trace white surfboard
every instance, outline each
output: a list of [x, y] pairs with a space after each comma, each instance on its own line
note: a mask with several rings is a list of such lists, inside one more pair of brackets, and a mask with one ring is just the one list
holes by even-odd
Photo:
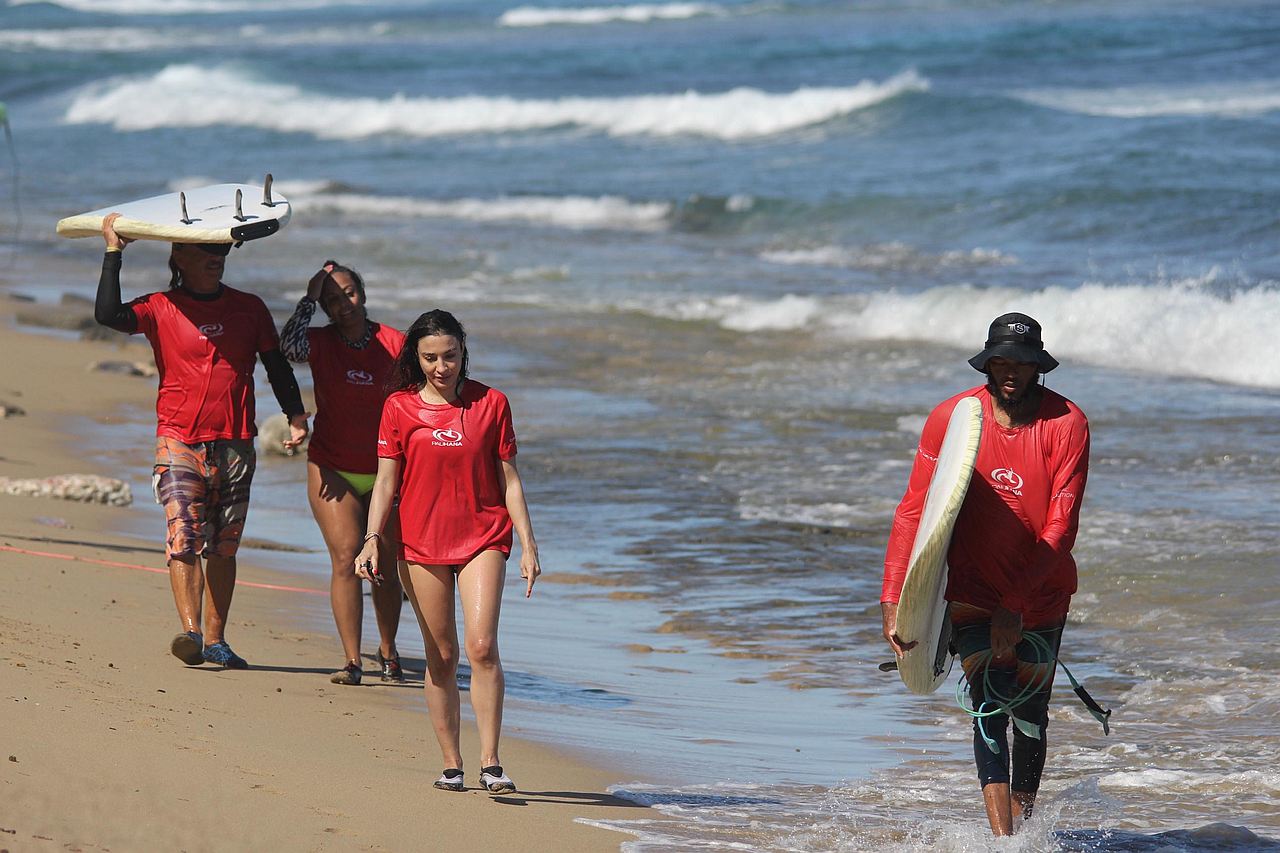
[[897, 662], [898, 673], [909, 690], [922, 694], [932, 693], [944, 681], [950, 670], [952, 661], [949, 649], [951, 628], [945, 597], [947, 578], [946, 557], [954, 525], [967, 491], [978, 452], [982, 428], [982, 407], [979, 399], [968, 397], [959, 400], [952, 412], [925, 500], [897, 610], [897, 635], [904, 641], [918, 643]]
[[287, 223], [291, 215], [291, 206], [288, 200], [272, 192], [272, 177], [267, 175], [263, 186], [240, 184], [220, 184], [200, 187], [106, 207], [60, 220], [57, 225], [57, 234], [71, 238], [101, 236], [103, 219], [113, 211], [122, 215], [115, 223], [116, 232], [126, 238], [188, 243], [226, 243], [253, 240], [272, 235]]

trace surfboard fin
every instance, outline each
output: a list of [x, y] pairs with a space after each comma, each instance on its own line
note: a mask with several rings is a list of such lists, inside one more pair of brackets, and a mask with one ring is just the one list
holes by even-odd
[[243, 222], [247, 221], [247, 217], [244, 216], [242, 208], [242, 191], [237, 188], [235, 192], [235, 207], [236, 213], [234, 217], [237, 221]]
[[274, 207], [275, 203], [272, 198], [271, 191], [273, 181], [273, 177], [271, 173], [267, 173], [264, 180], [262, 205], [269, 208]]
[[194, 221], [190, 218], [187, 210], [185, 192], [179, 192], [179, 199], [181, 210], [181, 220], [182, 224], [189, 225]]
[[898, 670], [898, 664], [896, 660], [892, 660], [890, 661], [883, 662], [878, 665], [879, 672], [893, 672]]

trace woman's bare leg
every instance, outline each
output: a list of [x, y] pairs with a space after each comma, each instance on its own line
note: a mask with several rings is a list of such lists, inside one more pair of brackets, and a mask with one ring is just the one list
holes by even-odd
[[332, 571], [330, 590], [331, 606], [347, 662], [360, 662], [363, 609], [361, 580], [354, 575], [354, 560], [362, 545], [368, 507], [338, 473], [308, 461], [308, 498], [312, 511], [328, 549]]
[[[397, 572], [383, 571], [383, 583], [372, 588], [372, 597], [380, 640], [379, 652], [385, 660], [398, 656], [396, 641], [404, 597], [404, 593]], [[380, 565], [389, 567], [396, 563], [399, 539], [398, 520], [393, 512], [386, 524], [380, 542]], [[363, 499], [365, 510], [361, 524], [367, 524], [368, 496]]]
[[505, 682], [498, 647], [498, 629], [502, 592], [505, 578], [506, 556], [498, 551], [483, 551], [458, 572], [457, 580], [464, 621], [465, 650], [471, 669], [470, 698], [479, 730], [482, 767], [500, 764], [498, 749], [502, 722]]
[[400, 578], [416, 614], [423, 636], [427, 667], [424, 690], [431, 720], [440, 748], [445, 768], [463, 769], [459, 740], [460, 718], [460, 698], [457, 684], [458, 648], [454, 610], [454, 568], [450, 566], [433, 566], [400, 562]]

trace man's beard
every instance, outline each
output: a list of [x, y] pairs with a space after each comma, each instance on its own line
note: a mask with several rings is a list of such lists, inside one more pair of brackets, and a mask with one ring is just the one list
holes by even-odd
[[995, 404], [1007, 414], [1019, 414], [1024, 406], [1032, 399], [1036, 392], [1039, 374], [1033, 377], [1020, 394], [1016, 396], [1006, 397], [1003, 391], [997, 384], [993, 376], [988, 372], [987, 388]]

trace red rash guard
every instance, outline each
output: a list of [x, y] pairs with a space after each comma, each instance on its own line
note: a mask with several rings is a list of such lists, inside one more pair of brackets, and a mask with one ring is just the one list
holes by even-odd
[[152, 345], [159, 374], [157, 405], [157, 434], [189, 444], [222, 439], [249, 439], [256, 435], [254, 385], [255, 360], [258, 354], [279, 348], [277, 332], [266, 306], [258, 296], [223, 285], [220, 298], [204, 301], [195, 299], [180, 288], [140, 296], [129, 304], [137, 320], [137, 331], [143, 333]]
[[476, 381], [467, 380], [456, 404], [425, 404], [414, 390], [398, 391], [386, 398], [378, 438], [378, 456], [401, 461], [399, 516], [405, 561], [429, 565], [459, 565], [485, 550], [495, 549], [509, 555], [514, 531], [501, 486], [500, 461], [513, 459], [518, 450], [507, 397], [500, 392]]
[[972, 396], [982, 401], [983, 429], [975, 469], [953, 533], [947, 556], [949, 571], [946, 598], [992, 611], [999, 606], [1021, 614], [1026, 629], [1059, 623], [1066, 613], [1077, 584], [1076, 567], [1070, 552], [1075, 540], [1088, 467], [1089, 429], [1085, 416], [1071, 401], [1046, 388], [1034, 421], [1022, 427], [1002, 428], [995, 420], [991, 395], [985, 385], [960, 393], [936, 407], [926, 421], [905, 495], [897, 509], [886, 552], [881, 602], [898, 603], [925, 497], [952, 410], [959, 399]]
[[376, 472], [379, 420], [387, 394], [385, 384], [393, 369], [404, 338], [402, 333], [389, 326], [374, 324], [376, 330], [366, 347], [358, 349], [348, 346], [342, 339], [336, 327], [332, 325], [308, 329], [309, 362], [312, 372], [317, 411], [308, 453], [309, 460], [327, 468], [350, 473], [371, 474]]

